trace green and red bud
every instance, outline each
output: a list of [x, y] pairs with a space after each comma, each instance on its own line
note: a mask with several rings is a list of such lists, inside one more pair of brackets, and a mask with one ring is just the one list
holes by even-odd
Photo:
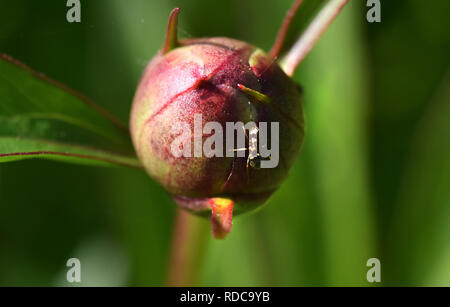
[[[212, 229], [215, 237], [222, 238], [231, 230], [232, 216], [251, 210], [263, 204], [285, 179], [300, 149], [304, 134], [300, 87], [280, 68], [276, 61], [261, 50], [247, 43], [229, 38], [201, 38], [178, 41], [176, 34], [178, 8], [171, 13], [166, 42], [163, 48], [150, 62], [144, 72], [136, 92], [131, 113], [130, 126], [132, 138], [136, 151], [147, 172], [169, 192], [180, 206], [196, 214], [212, 213]], [[203, 122], [219, 122], [225, 131], [226, 123], [251, 122], [279, 123], [279, 162], [277, 168], [258, 168], [251, 160], [256, 157], [250, 153], [247, 139], [244, 157], [222, 157], [174, 156], [171, 145], [182, 132], [174, 133], [174, 126], [178, 123], [185, 123], [194, 131], [194, 119], [200, 113]], [[197, 134], [187, 134], [191, 145], [199, 140]], [[200, 141], [204, 142], [210, 135], [201, 134]], [[223, 143], [227, 140], [224, 134]]]

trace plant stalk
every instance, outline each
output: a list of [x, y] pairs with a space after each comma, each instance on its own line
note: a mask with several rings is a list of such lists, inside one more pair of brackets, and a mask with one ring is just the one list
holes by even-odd
[[281, 66], [288, 76], [292, 76], [298, 66], [317, 42], [318, 40], [336, 17], [338, 16], [342, 9], [349, 0], [330, 0], [313, 20], [286, 55], [280, 61]]
[[208, 220], [195, 216], [183, 209], [177, 208], [176, 218], [172, 240], [169, 264], [166, 280], [166, 286], [194, 286], [198, 285], [199, 279], [204, 258], [207, 240], [210, 235], [210, 225]]
[[273, 59], [277, 58], [282, 48], [286, 38], [288, 32], [292, 22], [294, 19], [300, 7], [304, 0], [295, 0], [290, 8], [287, 13], [283, 21], [281, 28], [280, 28], [273, 46], [269, 53], [269, 54]]

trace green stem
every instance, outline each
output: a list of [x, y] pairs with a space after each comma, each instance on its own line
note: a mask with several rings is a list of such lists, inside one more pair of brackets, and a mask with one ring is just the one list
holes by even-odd
[[332, 22], [338, 15], [348, 0], [330, 0], [322, 9], [303, 33], [298, 39], [294, 45], [285, 56], [281, 59], [280, 64], [287, 75], [292, 76], [298, 66], [317, 42], [318, 40]]
[[207, 240], [210, 235], [210, 225], [208, 220], [195, 216], [183, 209], [178, 208], [174, 228], [169, 265], [166, 280], [167, 286], [198, 286], [201, 269], [205, 254], [205, 249]]
[[274, 44], [272, 48], [269, 53], [269, 54], [273, 59], [277, 58], [285, 42], [286, 37], [292, 22], [294, 19], [300, 7], [304, 0], [295, 0], [292, 5], [290, 9], [288, 11], [284, 19], [281, 27], [278, 33]]

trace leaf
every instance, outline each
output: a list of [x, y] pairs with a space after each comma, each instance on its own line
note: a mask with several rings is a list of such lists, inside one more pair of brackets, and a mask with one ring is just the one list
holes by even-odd
[[351, 1], [340, 16], [326, 32], [302, 66], [305, 108], [309, 125], [305, 139], [304, 152], [314, 172], [310, 179], [314, 193], [313, 200], [317, 201], [319, 225], [313, 231], [321, 231], [321, 246], [318, 253], [324, 260], [321, 268], [325, 272], [321, 283], [329, 285], [367, 285], [366, 273], [368, 269], [365, 265], [368, 259], [373, 257], [380, 258], [376, 248], [377, 241], [371, 189], [367, 147], [369, 132], [366, 120], [368, 108], [368, 93], [367, 72], [365, 64], [366, 56], [362, 39], [363, 34], [360, 28], [356, 26], [360, 17], [357, 4]]
[[25, 65], [4, 54], [0, 54], [0, 163], [33, 158], [43, 158], [67, 162], [100, 165], [119, 165], [133, 167], [140, 167], [139, 162], [136, 158], [131, 143], [127, 127], [119, 122], [104, 110], [97, 106], [85, 97], [37, 72], [33, 71]]
[[449, 222], [450, 214], [450, 192], [448, 188], [450, 184], [450, 127], [448, 120], [450, 113], [450, 70], [448, 70], [417, 126], [414, 132], [396, 209], [392, 221], [396, 222], [392, 224], [389, 234], [386, 251], [389, 262], [385, 264], [392, 272], [391, 280], [401, 284], [442, 286], [448, 284], [450, 273], [450, 260], [448, 256], [450, 249], [450, 226]]

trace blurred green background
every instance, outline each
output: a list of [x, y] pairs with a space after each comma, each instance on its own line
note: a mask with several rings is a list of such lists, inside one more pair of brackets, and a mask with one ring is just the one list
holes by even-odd
[[[307, 133], [302, 152], [288, 179], [263, 209], [236, 219], [230, 236], [225, 241], [214, 241], [208, 232], [204, 255], [197, 272], [199, 279], [195, 285], [222, 286], [370, 285], [366, 279], [367, 259], [380, 258], [382, 285], [450, 285], [450, 34], [450, 2], [446, 0], [425, 1], [415, 0], [382, 1], [382, 23], [367, 23], [365, 0], [352, 0], [298, 70], [294, 78], [304, 87]], [[67, 258], [78, 257], [82, 264], [82, 285], [163, 285], [167, 269], [175, 207], [167, 194], [144, 173], [136, 170], [96, 168], [39, 160], [0, 164], [0, 285], [69, 285], [65, 280]], [[176, 6], [182, 7], [179, 26], [181, 37], [228, 36], [247, 41], [269, 50], [291, 0], [159, 0], [110, 0], [82, 1], [82, 24], [66, 22], [66, 1], [0, 0], [0, 50], [87, 95], [126, 122], [135, 88], [143, 68], [163, 43], [169, 11]]]

